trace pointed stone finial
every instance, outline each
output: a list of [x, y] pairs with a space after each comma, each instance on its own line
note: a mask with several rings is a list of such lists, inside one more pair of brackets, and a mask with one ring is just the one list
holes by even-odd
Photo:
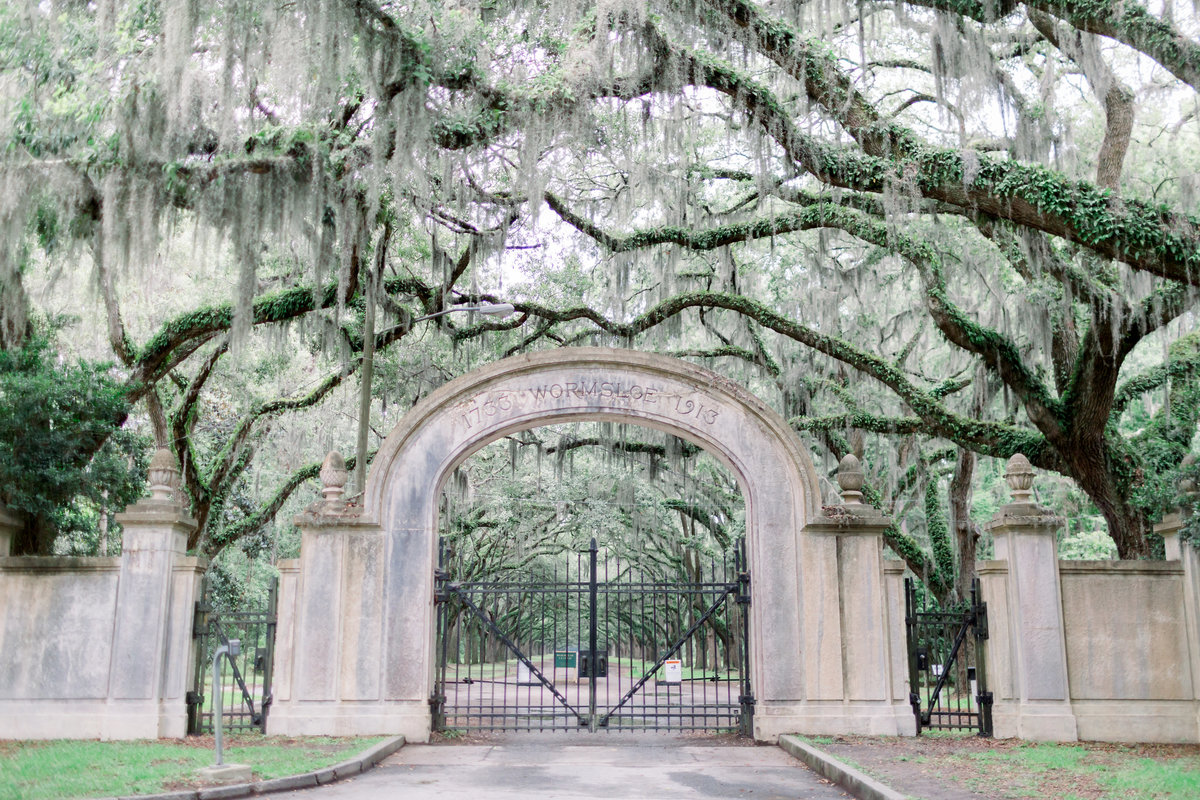
[[319, 475], [323, 485], [322, 492], [327, 504], [331, 505], [337, 503], [344, 494], [344, 488], [348, 478], [348, 474], [343, 456], [338, 451], [334, 450], [328, 453], [322, 464]]
[[842, 458], [839, 464], [837, 480], [840, 487], [843, 504], [848, 505], [857, 505], [863, 503], [863, 496], [861, 490], [864, 483], [864, 475], [860, 461], [852, 452]]
[[1013, 504], [1033, 504], [1033, 494], [1031, 490], [1034, 476], [1034, 471], [1031, 464], [1025, 455], [1016, 452], [1007, 462], [1007, 469], [1004, 477], [1010, 488]]
[[171, 501], [179, 486], [180, 473], [174, 456], [168, 448], [158, 448], [151, 461], [148, 470], [148, 480], [152, 500], [161, 501]]

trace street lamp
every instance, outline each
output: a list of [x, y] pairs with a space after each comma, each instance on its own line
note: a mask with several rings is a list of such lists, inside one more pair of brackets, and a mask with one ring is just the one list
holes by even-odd
[[[373, 374], [374, 337], [373, 314], [372, 319], [365, 326], [359, 416], [353, 484], [360, 493], [365, 491], [366, 453], [369, 426], [370, 392]], [[489, 303], [480, 305], [454, 307], [413, 319], [406, 324], [409, 329], [415, 323], [457, 312], [475, 312], [490, 316], [502, 318], [512, 314], [515, 309], [511, 303]]]

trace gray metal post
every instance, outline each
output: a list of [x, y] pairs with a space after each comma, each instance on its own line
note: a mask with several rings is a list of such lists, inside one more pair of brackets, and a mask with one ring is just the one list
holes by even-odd
[[214, 653], [212, 665], [212, 690], [214, 694], [213, 718], [216, 755], [215, 766], [223, 766], [223, 737], [222, 733], [223, 713], [223, 699], [220, 678], [219, 662], [222, 654], [231, 659], [240, 654], [240, 639], [229, 640], [228, 645], [221, 644]]

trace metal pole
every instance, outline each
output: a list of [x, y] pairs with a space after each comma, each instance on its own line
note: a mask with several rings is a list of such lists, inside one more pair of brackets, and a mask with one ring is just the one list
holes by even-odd
[[590, 547], [590, 580], [589, 584], [590, 604], [589, 627], [589, 655], [588, 659], [589, 677], [589, 727], [592, 732], [596, 731], [596, 701], [598, 662], [597, 653], [597, 600], [598, 594], [597, 571], [597, 542], [593, 536]]
[[[377, 250], [376, 266], [368, 274], [364, 292], [365, 303], [363, 333], [363, 351], [360, 381], [359, 414], [356, 439], [355, 466], [351, 483], [355, 492], [364, 492], [367, 469], [367, 453], [375, 345], [375, 305], [382, 278], [386, 251], [391, 234], [391, 226], [387, 225]], [[457, 307], [411, 319], [403, 323], [407, 332], [415, 323], [461, 311], [481, 313], [488, 316], [506, 317], [514, 311], [513, 305], [505, 303]]]
[[219, 660], [221, 656], [228, 653], [227, 645], [220, 645], [215, 652], [212, 665], [212, 689], [214, 693], [214, 715], [213, 719], [216, 755], [215, 766], [223, 766], [223, 740], [222, 736], [223, 704], [222, 690], [220, 680]]
[[220, 645], [214, 653], [212, 665], [214, 701], [214, 732], [216, 755], [215, 766], [223, 766], [223, 738], [222, 734], [223, 712], [223, 699], [220, 678], [219, 660], [223, 654], [230, 659], [240, 653], [240, 640], [233, 639], [226, 644]]

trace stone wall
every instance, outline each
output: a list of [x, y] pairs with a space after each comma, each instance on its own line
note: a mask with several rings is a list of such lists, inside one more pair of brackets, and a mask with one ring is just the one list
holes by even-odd
[[121, 558], [43, 558], [9, 557], [0, 559], [0, 676], [0, 702], [29, 698], [43, 698], [49, 700], [104, 700], [108, 693]]
[[185, 553], [187, 534], [195, 525], [171, 498], [171, 486], [160, 482], [152, 496], [117, 516], [124, 528], [122, 556], [83, 558], [8, 556], [8, 541], [17, 521], [11, 514], [0, 514], [0, 578], [0, 739], [68, 738], [130, 739], [184, 736], [186, 732], [186, 694], [193, 680], [192, 633], [193, 613], [206, 563]]
[[1059, 561], [1055, 543], [1061, 521], [1029, 500], [1027, 479], [1021, 497], [1003, 507], [988, 527], [996, 537], [996, 560], [978, 564], [983, 599], [988, 607], [987, 657], [989, 686], [994, 695], [993, 716], [996, 736], [1059, 741], [1079, 740], [1169, 742], [1200, 742], [1200, 630], [1197, 604], [1200, 563], [1196, 550], [1177, 541], [1182, 521], [1176, 514], [1158, 527], [1167, 543], [1167, 561]]
[[1081, 740], [1196, 741], [1198, 733], [1198, 693], [1196, 665], [1191, 653], [1198, 631], [1188, 629], [1185, 596], [1185, 571], [1181, 562], [1060, 562], [1066, 652], [1071, 699]]

